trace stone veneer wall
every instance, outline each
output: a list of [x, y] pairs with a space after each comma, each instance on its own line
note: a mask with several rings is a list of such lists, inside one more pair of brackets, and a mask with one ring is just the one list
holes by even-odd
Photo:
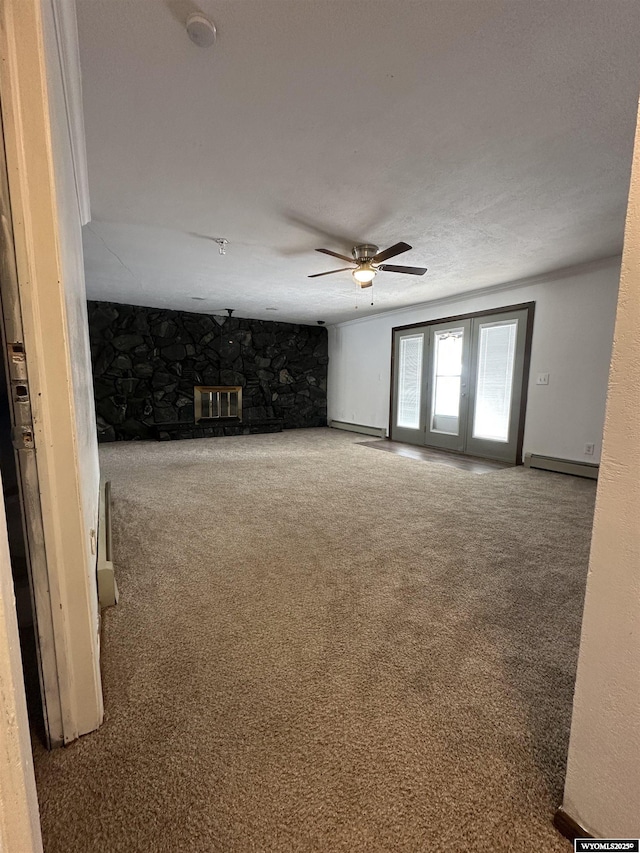
[[152, 438], [158, 434], [157, 424], [181, 422], [194, 425], [193, 385], [241, 385], [243, 389], [243, 420], [241, 432], [261, 431], [258, 423], [281, 418], [283, 428], [326, 426], [326, 401], [328, 350], [326, 328], [167, 310], [103, 302], [89, 302], [89, 321], [98, 431], [100, 441]]

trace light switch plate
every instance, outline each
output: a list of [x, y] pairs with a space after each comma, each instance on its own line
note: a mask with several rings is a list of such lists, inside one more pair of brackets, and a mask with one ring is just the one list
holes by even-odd
[[549, 373], [539, 373], [537, 374], [536, 385], [549, 385]]

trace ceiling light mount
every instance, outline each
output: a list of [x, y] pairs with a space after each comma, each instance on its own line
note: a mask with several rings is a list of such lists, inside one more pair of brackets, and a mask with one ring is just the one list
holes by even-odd
[[218, 244], [219, 248], [219, 255], [226, 255], [226, 246], [230, 243], [227, 239], [219, 237], [220, 238], [215, 238], [214, 242]]
[[216, 28], [214, 24], [202, 14], [198, 13], [191, 13], [186, 20], [186, 30], [191, 41], [199, 47], [206, 48], [211, 47], [214, 43], [216, 39]]
[[352, 252], [354, 259], [357, 263], [371, 262], [378, 252], [378, 246], [371, 244], [361, 244], [353, 247]]

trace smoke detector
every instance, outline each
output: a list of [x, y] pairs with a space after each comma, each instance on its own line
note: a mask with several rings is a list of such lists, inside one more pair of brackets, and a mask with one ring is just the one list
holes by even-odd
[[214, 24], [204, 16], [198, 13], [191, 13], [186, 21], [186, 29], [190, 39], [195, 44], [200, 47], [210, 47], [214, 44], [216, 37], [216, 29]]

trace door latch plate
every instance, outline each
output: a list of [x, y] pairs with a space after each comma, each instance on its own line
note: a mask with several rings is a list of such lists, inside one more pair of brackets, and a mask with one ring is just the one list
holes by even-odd
[[16, 450], [33, 449], [35, 448], [35, 443], [33, 431], [30, 427], [18, 426], [12, 432], [12, 441], [13, 445]]

